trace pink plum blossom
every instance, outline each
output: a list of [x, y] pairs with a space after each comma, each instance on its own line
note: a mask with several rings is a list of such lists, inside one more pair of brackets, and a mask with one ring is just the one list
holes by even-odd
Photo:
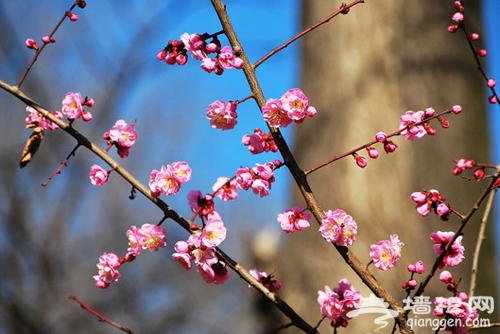
[[306, 116], [313, 117], [315, 116], [317, 112], [315, 108], [309, 105], [308, 97], [298, 88], [294, 88], [288, 90], [280, 99], [283, 110], [287, 112], [288, 117], [297, 123], [302, 123]]
[[260, 195], [260, 197], [268, 196], [272, 184], [275, 180], [273, 172], [272, 163], [267, 163], [265, 164], [257, 164], [257, 166], [252, 168], [246, 167], [239, 168], [236, 172], [236, 182], [238, 186], [244, 190], [247, 190], [251, 188], [254, 193]]
[[249, 270], [249, 273], [257, 280], [261, 283], [271, 292], [277, 292], [281, 287], [281, 282], [273, 278], [273, 274], [272, 273], [268, 275], [266, 272], [260, 272], [260, 271], [256, 269], [251, 269], [253, 270]]
[[185, 49], [191, 51], [191, 54], [195, 59], [200, 60], [207, 58], [207, 55], [204, 49], [205, 42], [200, 34], [191, 34], [185, 33], [180, 36], [180, 40], [183, 42]]
[[192, 170], [188, 163], [184, 161], [179, 161], [181, 162], [175, 162], [170, 165], [170, 167], [172, 171], [174, 176], [179, 183], [185, 183], [189, 181], [192, 175]]
[[249, 151], [253, 154], [258, 154], [264, 152], [272, 151], [273, 152], [277, 152], [278, 148], [274, 140], [271, 132], [264, 134], [260, 128], [254, 129], [254, 134], [250, 135], [244, 135], [242, 139], [242, 143], [246, 146], [248, 146]]
[[234, 178], [230, 179], [226, 177], [219, 177], [216, 182], [212, 187], [212, 189], [215, 193], [215, 196], [219, 197], [223, 201], [233, 200], [237, 198], [238, 194], [238, 189], [236, 181]]
[[121, 276], [117, 269], [122, 265], [122, 261], [116, 254], [112, 253], [105, 253], [99, 258], [99, 262], [97, 265], [98, 271], [98, 275], [93, 276], [96, 286], [103, 289], [109, 287], [110, 284], [117, 281]]
[[[448, 321], [444, 322], [445, 326], [444, 331], [450, 331], [454, 334], [463, 334], [468, 333], [468, 325], [472, 324], [474, 320], [478, 318], [479, 314], [467, 303], [467, 298], [465, 294], [465, 299], [458, 297], [434, 297], [434, 303], [435, 307], [433, 311], [433, 315], [440, 317], [444, 316], [450, 320], [450, 318], [458, 320], [456, 321]], [[454, 328], [450, 326], [454, 324]]]
[[200, 247], [213, 248], [219, 246], [226, 237], [226, 229], [222, 220], [221, 216], [214, 210], [212, 213], [208, 215], [205, 224], [200, 236]]
[[370, 250], [370, 256], [372, 260], [375, 267], [381, 270], [388, 270], [395, 266], [401, 255], [402, 249], [404, 245], [399, 239], [398, 235], [394, 234], [390, 236], [390, 240], [384, 240], [380, 241], [376, 244], [371, 245]]
[[160, 171], [154, 169], [150, 174], [149, 186], [153, 197], [159, 197], [160, 194], [170, 195], [174, 194], [178, 192], [181, 186], [180, 181], [179, 183], [171, 169], [162, 165]]
[[[37, 110], [27, 105], [26, 110], [29, 113], [25, 120], [27, 125], [36, 124], [38, 124], [42, 130], [46, 130], [48, 129], [52, 130], [56, 130], [60, 127], [59, 126], [41, 115]], [[52, 114], [59, 119], [63, 119], [63, 114], [59, 111], [54, 111], [50, 113]]]
[[62, 113], [66, 115], [69, 120], [73, 120], [77, 118], [81, 117], [83, 110], [83, 105], [84, 101], [82, 97], [81, 93], [68, 92], [62, 102], [62, 110], [61, 108]]
[[127, 252], [128, 255], [132, 255], [135, 257], [139, 255], [141, 251], [142, 247], [142, 243], [143, 235], [140, 229], [135, 226], [131, 226], [126, 232], [126, 235], [128, 239], [129, 245]]
[[416, 123], [421, 122], [424, 118], [424, 111], [418, 111], [416, 112], [412, 111], [408, 111], [400, 117], [399, 122], [400, 123], [399, 128], [400, 130], [405, 129], [400, 133], [408, 140], [413, 140], [421, 138], [427, 133], [423, 124], [415, 125]]
[[282, 101], [279, 99], [269, 99], [266, 103], [262, 108], [262, 114], [264, 119], [270, 126], [275, 127], [282, 127], [284, 128], [294, 121], [289, 117], [287, 112], [282, 108]]
[[213, 196], [208, 194], [205, 196], [202, 195], [201, 191], [197, 190], [191, 190], [188, 194], [188, 202], [191, 210], [195, 213], [203, 217], [214, 212]]
[[355, 221], [351, 216], [347, 214], [341, 209], [338, 209], [334, 211], [330, 210], [326, 212], [322, 219], [321, 225], [319, 229], [323, 238], [328, 242], [332, 242], [340, 246], [348, 246], [352, 245], [355, 241], [357, 232], [357, 225]]
[[109, 174], [104, 168], [96, 164], [95, 164], [90, 167], [90, 171], [89, 176], [91, 183], [96, 186], [101, 186], [107, 183]]
[[142, 249], [147, 249], [151, 251], [158, 251], [159, 248], [166, 247], [167, 241], [165, 229], [161, 226], [153, 224], [146, 223], [141, 226], [140, 231], [142, 237], [140, 241]]
[[232, 50], [229, 46], [224, 46], [220, 51], [219, 55], [218, 56], [218, 65], [223, 69], [229, 69], [234, 67], [235, 61], [235, 57]]
[[122, 119], [116, 121], [113, 127], [108, 132], [109, 136], [109, 140], [117, 144], [117, 146], [125, 148], [131, 148], [135, 143], [137, 139], [137, 134], [133, 125], [129, 125]]
[[209, 119], [212, 127], [224, 130], [229, 130], [234, 128], [237, 123], [237, 116], [236, 109], [237, 105], [234, 101], [226, 102], [216, 100], [208, 106], [206, 114], [207, 119]]
[[346, 279], [339, 280], [339, 286], [333, 289], [327, 286], [326, 285], [324, 291], [320, 290], [318, 292], [318, 298], [317, 300], [320, 306], [320, 311], [322, 315], [328, 318], [331, 322], [332, 327], [338, 328], [339, 327], [346, 327], [356, 312], [362, 305], [363, 299], [360, 291], [355, 290], [352, 286]]
[[161, 194], [170, 195], [174, 194], [178, 192], [182, 184], [190, 180], [192, 172], [187, 162], [175, 162], [170, 165], [164, 166], [161, 167], [160, 171], [154, 169], [150, 174], [149, 186], [153, 197], [157, 197]]
[[[464, 253], [465, 249], [462, 244], [462, 236], [458, 236], [455, 240], [450, 249], [443, 258], [440, 268], [444, 267], [445, 265], [451, 267], [455, 266], [461, 263], [465, 259]], [[439, 231], [431, 233], [430, 238], [434, 244], [433, 249], [436, 255], [440, 255], [443, 251], [448, 243], [451, 241], [455, 234], [455, 233], [450, 231], [446, 232]]]
[[283, 230], [287, 233], [292, 233], [296, 231], [300, 231], [305, 229], [310, 226], [311, 213], [305, 212], [300, 206], [295, 206], [290, 210], [286, 210], [282, 213], [279, 214], [277, 218], [278, 222]]

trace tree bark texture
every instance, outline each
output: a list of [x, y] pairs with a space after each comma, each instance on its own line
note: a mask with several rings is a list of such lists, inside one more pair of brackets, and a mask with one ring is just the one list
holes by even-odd
[[[394, 295], [403, 306], [404, 291], [399, 285], [410, 278], [406, 265], [422, 259], [427, 266], [426, 276], [435, 259], [428, 233], [435, 231], [455, 231], [459, 223], [456, 216], [444, 223], [434, 213], [424, 218], [416, 212], [409, 195], [415, 191], [434, 188], [440, 191], [452, 207], [463, 213], [468, 211], [485, 185], [452, 176], [453, 160], [465, 157], [487, 162], [487, 140], [483, 83], [461, 31], [451, 35], [446, 29], [455, 10], [452, 2], [425, 1], [370, 1], [355, 7], [346, 15], [335, 19], [309, 34], [302, 41], [301, 87], [319, 114], [296, 127], [294, 152], [302, 169], [306, 170], [330, 158], [372, 140], [378, 131], [392, 132], [398, 129], [398, 118], [408, 110], [421, 110], [432, 106], [439, 112], [455, 104], [463, 105], [463, 114], [446, 117], [452, 123], [449, 129], [442, 129], [437, 121], [430, 123], [437, 129], [437, 135], [410, 142], [399, 136], [394, 139], [399, 149], [387, 155], [379, 145], [380, 157], [376, 160], [369, 159], [366, 152], [358, 152], [369, 160], [365, 170], [357, 167], [353, 158], [348, 157], [310, 174], [308, 180], [324, 210], [343, 209], [358, 222], [358, 236], [352, 250], [368, 265], [370, 245], [397, 233], [406, 245], [396, 268], [386, 272], [370, 267], [372, 272]], [[327, 285], [333, 288], [341, 278], [346, 278], [368, 298], [369, 294], [331, 246], [320, 237], [317, 223], [307, 230], [289, 235], [279, 254], [277, 272], [283, 283], [282, 295], [309, 323], [314, 324], [320, 319], [317, 291]], [[480, 216], [476, 215], [465, 232], [466, 261], [458, 267], [448, 269], [458, 278], [462, 278], [460, 289], [468, 292], [471, 258]], [[303, 29], [310, 26], [339, 7], [340, 1], [302, 1]], [[481, 261], [479, 295], [495, 296], [494, 262], [491, 244]], [[354, 333], [369, 332], [377, 327], [372, 320], [380, 315], [363, 315], [352, 321], [344, 332]], [[465, 16], [471, 30], [479, 28], [479, 5], [475, 2], [467, 2]], [[436, 279], [424, 294], [433, 298], [438, 295], [449, 296], [445, 285]], [[305, 205], [299, 191], [292, 193], [292, 205]], [[332, 332], [326, 319], [320, 327], [321, 332]], [[416, 275], [420, 282], [425, 275]], [[391, 323], [385, 330], [390, 331]]]

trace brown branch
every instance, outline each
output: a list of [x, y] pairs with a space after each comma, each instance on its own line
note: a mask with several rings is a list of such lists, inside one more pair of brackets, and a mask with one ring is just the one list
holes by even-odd
[[[344, 260], [354, 271], [359, 276], [363, 282], [377, 297], [382, 298], [389, 303], [390, 308], [398, 312], [396, 319], [402, 333], [413, 333], [406, 321], [406, 317], [405, 312], [392, 295], [387, 290], [383, 288], [372, 274], [367, 270], [365, 265], [353, 254], [345, 247], [334, 245], [337, 250]], [[233, 49], [242, 59], [244, 63], [243, 70], [255, 100], [260, 110], [265, 104], [265, 98], [255, 74], [255, 68], [249, 61], [238, 38], [227, 14], [225, 6], [220, 0], [211, 0], [213, 6], [223, 27], [225, 33]], [[318, 223], [321, 223], [322, 217], [324, 213], [318, 201], [312, 191], [307, 181], [305, 174], [296, 161], [279, 129], [270, 127], [270, 130], [282, 156], [299, 189], [307, 204]], [[307, 333], [316, 333], [316, 329], [312, 327], [301, 318], [297, 318], [293, 315], [280, 308], [283, 313], [293, 321], [295, 326], [299, 327]]]
[[99, 321], [107, 323], [112, 326], [121, 330], [124, 332], [131, 334], [135, 334], [134, 333], [128, 326], [124, 327], [121, 325], [105, 317], [98, 312], [94, 310], [87, 305], [75, 296], [69, 296], [68, 298], [75, 301], [77, 303], [84, 309], [93, 315], [98, 318]]
[[[154, 204], [163, 211], [165, 218], [169, 218], [173, 220], [191, 234], [191, 223], [180, 215], [161, 199], [152, 197], [149, 189], [116, 161], [104, 150], [100, 148], [81, 134], [67, 123], [59, 119], [22, 92], [18, 87], [10, 85], [0, 79], [0, 87], [35, 109], [46, 118], [52, 122], [58, 125], [60, 129], [76, 139], [78, 143], [91, 151], [105, 162], [118, 174], [134, 188], [142, 194]], [[252, 286], [280, 309], [283, 313], [292, 318], [296, 319], [300, 318], [293, 309], [277, 296], [271, 292], [260, 282], [251, 275], [248, 270], [229, 256], [219, 249], [215, 249], [216, 254], [227, 263], [230, 268], [234, 271], [245, 281]], [[301, 319], [295, 322], [299, 328], [306, 328], [308, 333], [316, 333], [318, 332]]]

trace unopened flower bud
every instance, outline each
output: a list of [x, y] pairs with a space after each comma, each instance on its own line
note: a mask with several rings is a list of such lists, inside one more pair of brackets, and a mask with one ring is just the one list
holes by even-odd
[[379, 155], [379, 153], [377, 149], [373, 147], [368, 147], [367, 149], [369, 157], [373, 159], [377, 159]]
[[445, 129], [450, 127], [450, 122], [447, 120], [443, 118], [439, 118], [439, 120], [443, 129], [444, 127]]
[[459, 105], [453, 105], [452, 107], [452, 111], [454, 114], [458, 114], [462, 112], [462, 107]]
[[479, 34], [477, 33], [471, 33], [470, 36], [471, 40], [476, 41], [479, 39]]
[[496, 81], [494, 79], [490, 78], [489, 80], [488, 78], [487, 85], [488, 87], [493, 88], [496, 86]]
[[383, 133], [382, 131], [380, 132], [378, 132], [375, 136], [375, 138], [377, 142], [381, 142], [381, 143], [386, 141], [387, 137], [387, 136], [384, 131]]
[[480, 167], [474, 171], [474, 176], [477, 181], [482, 181], [484, 179], [485, 175], [485, 171], [484, 167]]
[[38, 45], [37, 47], [36, 41], [30, 38], [25, 41], [26, 48], [27, 46], [30, 49], [38, 50]]
[[457, 31], [458, 29], [458, 25], [450, 25], [447, 27], [447, 31], [450, 33], [453, 33]]
[[392, 153], [396, 150], [397, 146], [395, 143], [389, 140], [387, 140], [384, 144], [384, 149], [387, 154]]
[[51, 36], [45, 35], [42, 37], [42, 41], [47, 44], [52, 42], [51, 38], [49, 37]]
[[72, 12], [68, 13], [68, 16], [71, 21], [73, 21], [73, 22], [78, 20], [78, 15], [74, 13], [70, 13]]
[[458, 23], [462, 22], [464, 18], [464, 15], [460, 12], [455, 13], [452, 17], [452, 20]]
[[355, 153], [354, 152], [355, 161], [356, 159], [356, 164], [361, 168], [365, 168], [367, 166], [367, 162], [366, 158]]
[[487, 56], [487, 52], [486, 49], [481, 49], [477, 51], [477, 54], [482, 57], [486, 57]]
[[498, 97], [495, 95], [493, 95], [489, 97], [488, 100], [490, 104], [494, 104], [498, 103]]

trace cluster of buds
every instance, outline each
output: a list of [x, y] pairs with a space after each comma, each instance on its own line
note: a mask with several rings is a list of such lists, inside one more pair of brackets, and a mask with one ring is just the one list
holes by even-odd
[[433, 311], [434, 315], [438, 317], [444, 317], [449, 320], [445, 322], [446, 326], [444, 329], [447, 331], [451, 331], [454, 333], [464, 333], [468, 332], [467, 324], [472, 323], [479, 316], [476, 310], [471, 307], [468, 302], [468, 296], [465, 292], [457, 290], [458, 284], [449, 271], [442, 271], [438, 279], [447, 285], [447, 289], [453, 293], [453, 297], [447, 297], [441, 296], [435, 297], [434, 302], [435, 307]]
[[254, 134], [250, 135], [247, 134], [243, 136], [242, 140], [243, 146], [248, 146], [248, 150], [253, 154], [258, 154], [264, 152], [277, 152], [278, 148], [272, 136], [271, 132], [267, 133], [263, 133], [259, 127], [254, 130]]
[[[451, 33], [455, 32], [460, 28], [464, 28], [464, 14], [465, 8], [462, 1], [456, 1], [454, 2], [457, 12], [453, 14], [452, 19], [454, 23], [448, 26], [447, 30]], [[489, 103], [494, 104], [498, 103], [498, 96], [493, 88], [496, 86], [496, 81], [492, 78], [488, 78], [486, 82], [487, 86], [491, 89], [492, 93], [488, 98]], [[467, 36], [472, 46], [473, 41], [474, 42], [479, 40], [480, 36], [477, 32], [473, 32]], [[481, 48], [475, 51], [478, 56], [483, 57], [487, 57], [487, 49]]]
[[450, 217], [450, 208], [438, 190], [432, 189], [428, 191], [424, 190], [420, 192], [415, 192], [411, 194], [411, 199], [417, 204], [416, 209], [419, 214], [425, 217], [433, 210], [443, 221], [448, 221]]
[[[221, 47], [221, 44], [217, 37], [218, 33], [210, 35], [206, 33], [202, 34], [191, 34], [185, 33], [180, 36], [180, 40], [171, 40], [166, 47], [157, 54], [157, 58], [171, 65], [177, 64], [184, 65], [188, 62], [188, 51], [190, 51], [192, 57], [202, 62], [201, 66], [203, 70], [209, 73], [213, 72], [219, 76], [227, 69], [233, 68], [240, 69], [243, 67], [243, 60], [234, 54], [232, 50], [229, 46]], [[216, 54], [214, 58], [209, 57], [210, 54]], [[206, 41], [211, 38], [213, 39], [209, 42]]]
[[474, 160], [464, 159], [462, 158], [457, 161], [452, 171], [453, 175], [457, 176], [461, 174], [464, 170], [468, 169], [472, 169], [476, 167], [477, 167], [474, 171], [473, 176], [474, 174], [474, 179], [478, 181], [482, 181], [484, 179], [485, 175], [485, 167], [483, 166], [478, 166]]
[[411, 278], [407, 281], [402, 283], [401, 287], [409, 293], [412, 290], [417, 286], [417, 280], [413, 278], [415, 273], [416, 274], [423, 274], [425, 271], [425, 266], [424, 262], [418, 260], [415, 264], [411, 263], [407, 266], [407, 270], [411, 273]]

